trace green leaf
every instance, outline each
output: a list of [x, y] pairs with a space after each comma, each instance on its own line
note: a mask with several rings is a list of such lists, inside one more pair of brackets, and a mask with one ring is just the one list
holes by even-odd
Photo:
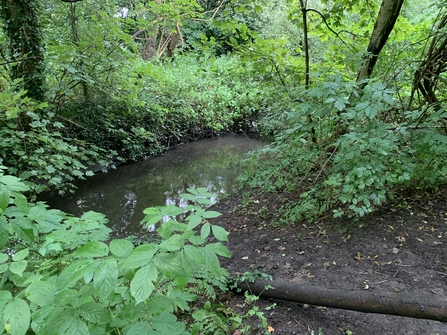
[[169, 253], [159, 253], [154, 257], [153, 262], [157, 267], [159, 271], [170, 278], [173, 278], [177, 276], [181, 276], [186, 274], [182, 261], [180, 254], [178, 253], [173, 254]]
[[182, 193], [184, 194], [180, 194], [180, 197], [186, 200], [195, 201], [196, 199], [196, 197], [194, 195], [186, 193]]
[[30, 320], [30, 309], [28, 305], [24, 300], [20, 299], [15, 299], [7, 304], [3, 312], [3, 324], [5, 329], [9, 334], [14, 335], [25, 335], [29, 328]]
[[21, 182], [19, 178], [13, 176], [7, 175], [2, 175], [4, 176], [0, 176], [0, 183], [1, 183], [5, 184], [7, 188], [11, 191], [25, 192], [29, 190], [29, 187], [27, 186], [22, 182]]
[[98, 291], [98, 295], [101, 299], [105, 299], [113, 292], [115, 288], [118, 284], [118, 264], [116, 259], [110, 258], [105, 259], [101, 260], [95, 272], [94, 277], [94, 286]]
[[153, 283], [158, 277], [158, 270], [154, 264], [149, 264], [139, 269], [135, 274], [134, 277], [131, 281], [130, 286], [130, 291], [132, 295], [135, 299], [137, 304], [145, 300], [150, 296], [153, 291], [155, 287]]
[[206, 246], [207, 250], [211, 250], [218, 255], [229, 258], [231, 258], [231, 254], [228, 250], [222, 243], [218, 242], [219, 243], [210, 243]]
[[109, 252], [109, 248], [108, 247], [105, 243], [97, 241], [90, 241], [92, 242], [88, 242], [73, 252], [73, 256], [76, 257], [102, 257], [107, 256]]
[[221, 216], [222, 214], [216, 211], [207, 211], [203, 214], [203, 218], [209, 219], [210, 218], [215, 218]]
[[0, 248], [6, 247], [8, 245], [9, 235], [9, 227], [5, 217], [4, 216], [0, 216]]
[[71, 307], [66, 307], [62, 310], [60, 310], [55, 314], [50, 314], [53, 316], [46, 320], [45, 335], [56, 335], [67, 334], [68, 329], [73, 330], [73, 325], [76, 325], [77, 317], [78, 317], [76, 309]]
[[202, 239], [206, 239], [209, 235], [211, 230], [211, 226], [207, 221], [202, 227], [200, 233], [200, 235]]
[[152, 225], [157, 223], [163, 219], [163, 217], [158, 208], [150, 207], [151, 208], [147, 208], [142, 212], [146, 215], [141, 222], [148, 226]]
[[0, 253], [0, 264], [1, 264], [5, 262], [9, 259], [9, 256], [6, 254]]
[[35, 225], [33, 226], [30, 221], [26, 218], [22, 217], [15, 217], [17, 218], [10, 219], [10, 225], [12, 229], [16, 232], [19, 237], [20, 238], [28, 242], [34, 242], [35, 240], [35, 234], [37, 234], [36, 227]]
[[160, 248], [161, 250], [170, 251], [175, 251], [179, 250], [183, 247], [184, 243], [183, 239], [182, 239], [181, 235], [176, 234], [171, 236], [166, 240], [164, 241], [160, 244]]
[[36, 221], [39, 225], [39, 231], [46, 233], [50, 232], [53, 230], [60, 228], [61, 221], [65, 218], [65, 214], [62, 211], [53, 209], [48, 211], [43, 204], [39, 204], [34, 206], [29, 209], [29, 214], [26, 216], [32, 221]]
[[132, 325], [126, 333], [126, 335], [149, 335], [154, 334], [150, 331], [152, 330], [148, 323], [146, 322], [137, 322]]
[[27, 248], [22, 250], [21, 250], [15, 253], [12, 257], [13, 261], [19, 261], [25, 259], [29, 254], [29, 249]]
[[209, 247], [209, 245], [206, 245], [205, 247], [201, 249], [203, 257], [205, 261], [205, 266], [208, 271], [217, 277], [218, 276], [220, 275], [220, 264], [218, 259], [212, 247]]
[[12, 300], [12, 295], [10, 291], [2, 290], [0, 290], [0, 314], [1, 316], [1, 312], [6, 305], [6, 304]]
[[198, 195], [199, 193], [196, 189], [192, 188], [187, 188], [186, 190], [190, 193], [194, 195]]
[[206, 198], [198, 198], [197, 201], [197, 203], [208, 205], [211, 205], [211, 200]]
[[116, 239], [111, 241], [109, 245], [110, 251], [112, 254], [116, 256], [121, 258], [123, 257], [127, 257], [131, 252], [134, 248], [134, 245], [129, 240], [121, 239]]
[[0, 185], [0, 213], [2, 212], [8, 207], [10, 199], [10, 192], [6, 187], [5, 185], [1, 184]]
[[97, 324], [106, 324], [110, 322], [112, 317], [110, 312], [108, 308], [98, 303], [92, 301], [81, 305], [79, 308], [81, 312], [81, 316], [86, 320], [92, 323]]
[[109, 220], [105, 219], [105, 214], [95, 212], [93, 211], [88, 211], [82, 215], [80, 219], [82, 220], [89, 221], [101, 222], [105, 223]]
[[196, 264], [200, 264], [204, 265], [205, 263], [201, 249], [191, 245], [185, 245], [185, 246], [182, 251], [184, 255], [185, 256], [190, 259], [190, 260]]
[[151, 321], [154, 328], [158, 331], [163, 334], [175, 335], [183, 333], [185, 329], [183, 323], [177, 322], [177, 318], [173, 314], [169, 313], [165, 313], [158, 315], [154, 316]]
[[198, 215], [194, 214], [190, 214], [186, 219], [188, 222], [188, 229], [193, 229], [199, 225], [202, 221], [202, 217]]
[[23, 273], [27, 266], [28, 262], [25, 260], [19, 260], [21, 261], [14, 262], [9, 264], [9, 269], [12, 273], [16, 274], [21, 277]]
[[14, 203], [20, 211], [24, 213], [24, 214], [28, 214], [30, 209], [29, 205], [28, 207], [28, 202], [26, 197], [20, 193], [16, 195], [14, 199]]
[[153, 257], [159, 250], [159, 246], [155, 244], [145, 244], [140, 246], [139, 246], [132, 251], [128, 257], [124, 259], [120, 262], [120, 266], [124, 269], [135, 269], [146, 265], [150, 263]]
[[54, 287], [49, 282], [39, 281], [37, 282], [31, 283], [31, 285], [26, 288], [25, 293], [26, 297], [32, 302], [40, 306], [46, 306], [51, 304], [54, 300]]
[[228, 237], [229, 233], [223, 228], [219, 226], [216, 225], [212, 225], [212, 228], [213, 234], [219, 241], [223, 241], [228, 242]]
[[76, 261], [71, 264], [61, 272], [57, 279], [57, 286], [60, 290], [71, 287], [79, 280], [85, 276], [88, 272], [93, 271], [96, 266], [95, 260], [91, 259], [87, 259], [83, 260]]
[[83, 321], [79, 319], [76, 319], [72, 321], [72, 322], [69, 326], [64, 333], [64, 335], [88, 335], [90, 334], [89, 330], [87, 326]]

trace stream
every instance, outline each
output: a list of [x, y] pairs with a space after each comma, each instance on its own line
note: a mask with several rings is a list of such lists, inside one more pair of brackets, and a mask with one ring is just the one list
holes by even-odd
[[141, 221], [144, 217], [143, 210], [148, 207], [174, 204], [181, 206], [183, 201], [178, 195], [186, 192], [186, 188], [206, 187], [214, 196], [211, 200], [214, 204], [218, 199], [235, 191], [237, 184], [236, 178], [242, 172], [243, 166], [242, 161], [244, 154], [263, 145], [263, 142], [234, 135], [225, 135], [192, 143], [182, 144], [161, 156], [136, 163], [121, 166], [114, 170], [98, 174], [80, 183], [74, 194], [65, 196], [57, 196], [47, 201], [50, 206], [78, 216], [90, 210], [104, 213], [110, 221], [108, 226], [113, 229], [112, 237], [124, 237], [130, 235], [140, 235], [144, 233]]

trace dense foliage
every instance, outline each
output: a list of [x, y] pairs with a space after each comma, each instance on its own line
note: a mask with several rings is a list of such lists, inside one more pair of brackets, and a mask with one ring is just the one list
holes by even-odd
[[[36, 333], [170, 333], [226, 333], [229, 318], [237, 328], [242, 320], [220, 315], [211, 303], [215, 285], [223, 287], [227, 275], [220, 268], [216, 255], [230, 256], [220, 242], [206, 243], [209, 235], [225, 242], [227, 233], [205, 221], [216, 214], [191, 204], [186, 211], [172, 206], [147, 210], [146, 224], [164, 221], [157, 230], [161, 241], [135, 247], [129, 240], [115, 240], [107, 244], [108, 234], [103, 215], [89, 212], [79, 219], [30, 201], [35, 194], [52, 187], [62, 193], [73, 188], [75, 179], [88, 177], [94, 164], [107, 168], [121, 161], [134, 161], [163, 152], [181, 141], [196, 140], [221, 131], [256, 132], [275, 137], [272, 143], [248, 156], [249, 168], [240, 181], [256, 192], [276, 192], [284, 206], [276, 215], [280, 222], [311, 220], [323, 214], [363, 216], [390, 199], [412, 191], [433, 189], [447, 182], [446, 84], [447, 54], [447, 2], [380, 0], [277, 0], [273, 1], [217, 0], [93, 1], [27, 0], [13, 1], [0, 0], [0, 139], [0, 160], [4, 166], [0, 178], [0, 247], [5, 248], [0, 255], [0, 309], [3, 320], [0, 330], [13, 334], [23, 334], [29, 329]], [[204, 189], [183, 196], [193, 202], [207, 202]], [[192, 310], [190, 304], [198, 295], [205, 295], [209, 301]], [[184, 213], [186, 222], [173, 218]]]
[[207, 211], [200, 206], [210, 205], [211, 194], [205, 189], [189, 189], [189, 193], [181, 196], [191, 203], [185, 209], [172, 205], [146, 209], [143, 222], [147, 225], [157, 224], [158, 241], [135, 246], [129, 239], [116, 239], [108, 242], [110, 229], [104, 224], [108, 221], [101, 213], [87, 212], [79, 218], [72, 217], [58, 210], [50, 209], [43, 203], [28, 203], [23, 193], [29, 188], [16, 177], [5, 175], [0, 172], [0, 248], [6, 248], [6, 252], [0, 254], [0, 333], [19, 334], [124, 334], [225, 334], [243, 325], [243, 318], [227, 312], [225, 316], [217, 315], [220, 304], [213, 307], [209, 303], [190, 305], [200, 296], [211, 301], [216, 298], [216, 289], [227, 290], [228, 273], [220, 267], [217, 255], [230, 257], [228, 250], [220, 243], [227, 240], [228, 233], [221, 227], [210, 224], [207, 219], [219, 216], [219, 212]]

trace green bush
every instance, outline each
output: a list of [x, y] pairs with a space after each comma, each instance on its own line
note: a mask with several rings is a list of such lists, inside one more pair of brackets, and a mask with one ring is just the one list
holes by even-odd
[[[105, 226], [107, 219], [101, 213], [87, 212], [79, 218], [69, 216], [58, 210], [50, 209], [43, 203], [28, 203], [23, 193], [30, 189], [18, 178], [0, 173], [0, 285], [0, 332], [21, 335], [31, 332], [38, 334], [191, 334], [187, 330], [190, 326], [198, 332], [202, 319], [195, 317], [196, 321], [178, 318], [180, 314], [191, 311], [190, 303], [197, 299], [197, 293], [210, 297], [214, 294], [209, 283], [218, 283], [220, 277], [225, 282], [226, 272], [220, 267], [217, 255], [229, 257], [229, 252], [220, 241], [226, 241], [228, 233], [222, 228], [206, 221], [221, 214], [203, 209], [198, 204], [209, 204], [210, 194], [204, 189], [189, 189], [190, 193], [181, 196], [193, 203], [183, 209], [172, 205], [146, 209], [145, 225], [157, 224], [157, 233], [163, 239], [159, 244], [149, 243], [135, 247], [129, 240], [123, 239], [108, 241], [110, 229]], [[216, 238], [217, 242], [207, 242], [210, 237]], [[197, 284], [199, 276], [203, 278], [201, 286]], [[184, 222], [175, 218], [185, 216]], [[194, 272], [200, 268], [199, 275]], [[195, 313], [200, 313], [196, 306]]]
[[[14, 92], [13, 87], [0, 92], [0, 136], [2, 140], [0, 146], [0, 159], [8, 168], [8, 173], [23, 178], [34, 193], [38, 193], [53, 186], [63, 192], [72, 188], [73, 180], [94, 174], [87, 167], [101, 161], [106, 165], [106, 161], [113, 153], [104, 151], [97, 147], [79, 140], [63, 137], [62, 132], [65, 126], [60, 122], [55, 120], [54, 114], [50, 112], [46, 103], [37, 104], [25, 96], [25, 91]], [[24, 118], [28, 119], [28, 124], [24, 125]]]
[[[302, 92], [305, 101], [295, 104], [295, 108], [288, 113], [288, 128], [277, 135], [274, 143], [253, 153], [248, 159], [252, 166], [241, 178], [242, 184], [269, 192], [284, 192], [289, 200], [285, 200], [283, 222], [293, 222], [305, 218], [310, 220], [331, 209], [336, 217], [345, 214], [363, 216], [396, 195], [396, 190], [412, 188], [432, 188], [447, 182], [447, 136], [442, 125], [447, 113], [442, 109], [408, 110], [398, 105], [394, 99], [395, 92], [380, 83], [371, 82], [357, 99], [347, 100], [352, 88], [339, 78]], [[313, 135], [317, 141], [312, 140]], [[313, 120], [310, 124], [309, 117]]]

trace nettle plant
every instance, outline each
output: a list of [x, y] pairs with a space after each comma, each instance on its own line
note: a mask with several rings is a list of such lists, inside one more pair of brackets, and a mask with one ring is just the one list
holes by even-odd
[[[197, 190], [191, 189], [182, 197], [195, 203], [184, 208], [179, 208], [173, 205], [146, 209], [143, 223], [159, 225], [156, 231], [163, 240], [159, 243], [142, 244], [136, 247], [128, 239], [118, 239], [108, 242], [110, 229], [105, 226], [107, 220], [103, 214], [88, 211], [79, 218], [70, 216], [59, 210], [50, 209], [43, 203], [28, 203], [23, 193], [30, 190], [19, 178], [3, 174], [4, 167], [0, 167], [0, 290], [0, 333], [19, 335], [30, 334], [139, 334], [191, 334], [190, 328], [196, 335], [201, 328], [185, 312], [191, 311], [190, 303], [198, 298], [196, 286], [194, 292], [190, 286], [195, 285], [194, 273], [199, 267], [201, 276], [211, 282], [227, 275], [220, 266], [218, 256], [230, 257], [230, 253], [221, 242], [227, 240], [227, 233], [223, 228], [210, 224], [206, 219], [219, 216], [219, 212], [203, 210], [198, 204], [209, 203], [209, 194], [202, 189]], [[178, 216], [184, 216], [184, 222], [177, 220]], [[178, 315], [184, 315], [183, 321]]]

